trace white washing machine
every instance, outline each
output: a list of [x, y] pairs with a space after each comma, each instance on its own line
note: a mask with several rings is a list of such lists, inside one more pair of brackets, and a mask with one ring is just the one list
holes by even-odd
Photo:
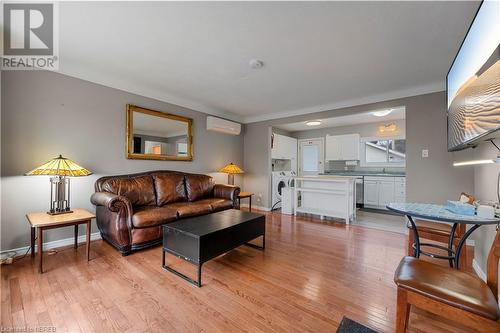
[[282, 194], [282, 189], [288, 187], [293, 186], [293, 178], [297, 175], [292, 171], [277, 171], [272, 173], [272, 204], [271, 208], [273, 210], [281, 208], [281, 203], [283, 199]]

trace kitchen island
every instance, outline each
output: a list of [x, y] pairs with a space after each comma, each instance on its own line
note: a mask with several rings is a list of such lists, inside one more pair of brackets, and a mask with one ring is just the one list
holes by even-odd
[[355, 177], [318, 175], [320, 176], [311, 176], [295, 177], [294, 199], [295, 215], [298, 213], [305, 213], [319, 215], [322, 220], [325, 216], [344, 219], [347, 225], [356, 218], [356, 203], [355, 199], [356, 195]]

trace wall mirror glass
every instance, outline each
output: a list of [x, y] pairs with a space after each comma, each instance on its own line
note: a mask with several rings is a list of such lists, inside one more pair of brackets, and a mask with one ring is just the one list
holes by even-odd
[[192, 119], [131, 105], [127, 105], [127, 158], [134, 159], [169, 160], [192, 161]]

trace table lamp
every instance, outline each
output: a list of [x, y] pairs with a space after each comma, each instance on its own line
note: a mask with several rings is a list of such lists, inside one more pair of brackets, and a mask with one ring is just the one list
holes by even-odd
[[228, 175], [228, 184], [233, 185], [234, 185], [234, 174], [241, 174], [245, 172], [242, 169], [236, 165], [232, 163], [230, 163], [218, 171], [220, 172], [227, 173]]
[[90, 171], [78, 165], [72, 161], [59, 155], [59, 157], [55, 158], [24, 175], [45, 175], [56, 176], [50, 178], [51, 188], [51, 194], [50, 209], [46, 214], [54, 215], [63, 214], [72, 212], [70, 208], [70, 179], [66, 177], [72, 177], [87, 176], [92, 174]]

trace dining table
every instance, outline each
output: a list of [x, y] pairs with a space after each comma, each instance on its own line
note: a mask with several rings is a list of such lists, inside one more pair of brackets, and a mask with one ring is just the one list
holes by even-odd
[[[422, 254], [436, 258], [449, 260], [450, 266], [459, 269], [460, 261], [460, 255], [467, 240], [474, 231], [480, 227], [486, 225], [500, 225], [500, 219], [499, 217], [488, 218], [475, 215], [465, 215], [452, 212], [447, 206], [428, 203], [391, 203], [386, 206], [388, 210], [406, 216], [411, 226], [415, 242], [413, 245], [414, 253], [414, 257], [418, 258]], [[449, 240], [447, 246], [444, 246], [432, 243], [424, 243], [420, 242], [418, 231], [415, 222], [415, 218], [433, 221], [450, 223], [452, 226]], [[464, 224], [468, 225], [466, 232], [460, 240], [455, 249], [453, 247], [453, 240], [456, 229], [460, 224]], [[421, 249], [427, 247], [436, 248], [447, 252], [448, 256], [438, 255]]]

